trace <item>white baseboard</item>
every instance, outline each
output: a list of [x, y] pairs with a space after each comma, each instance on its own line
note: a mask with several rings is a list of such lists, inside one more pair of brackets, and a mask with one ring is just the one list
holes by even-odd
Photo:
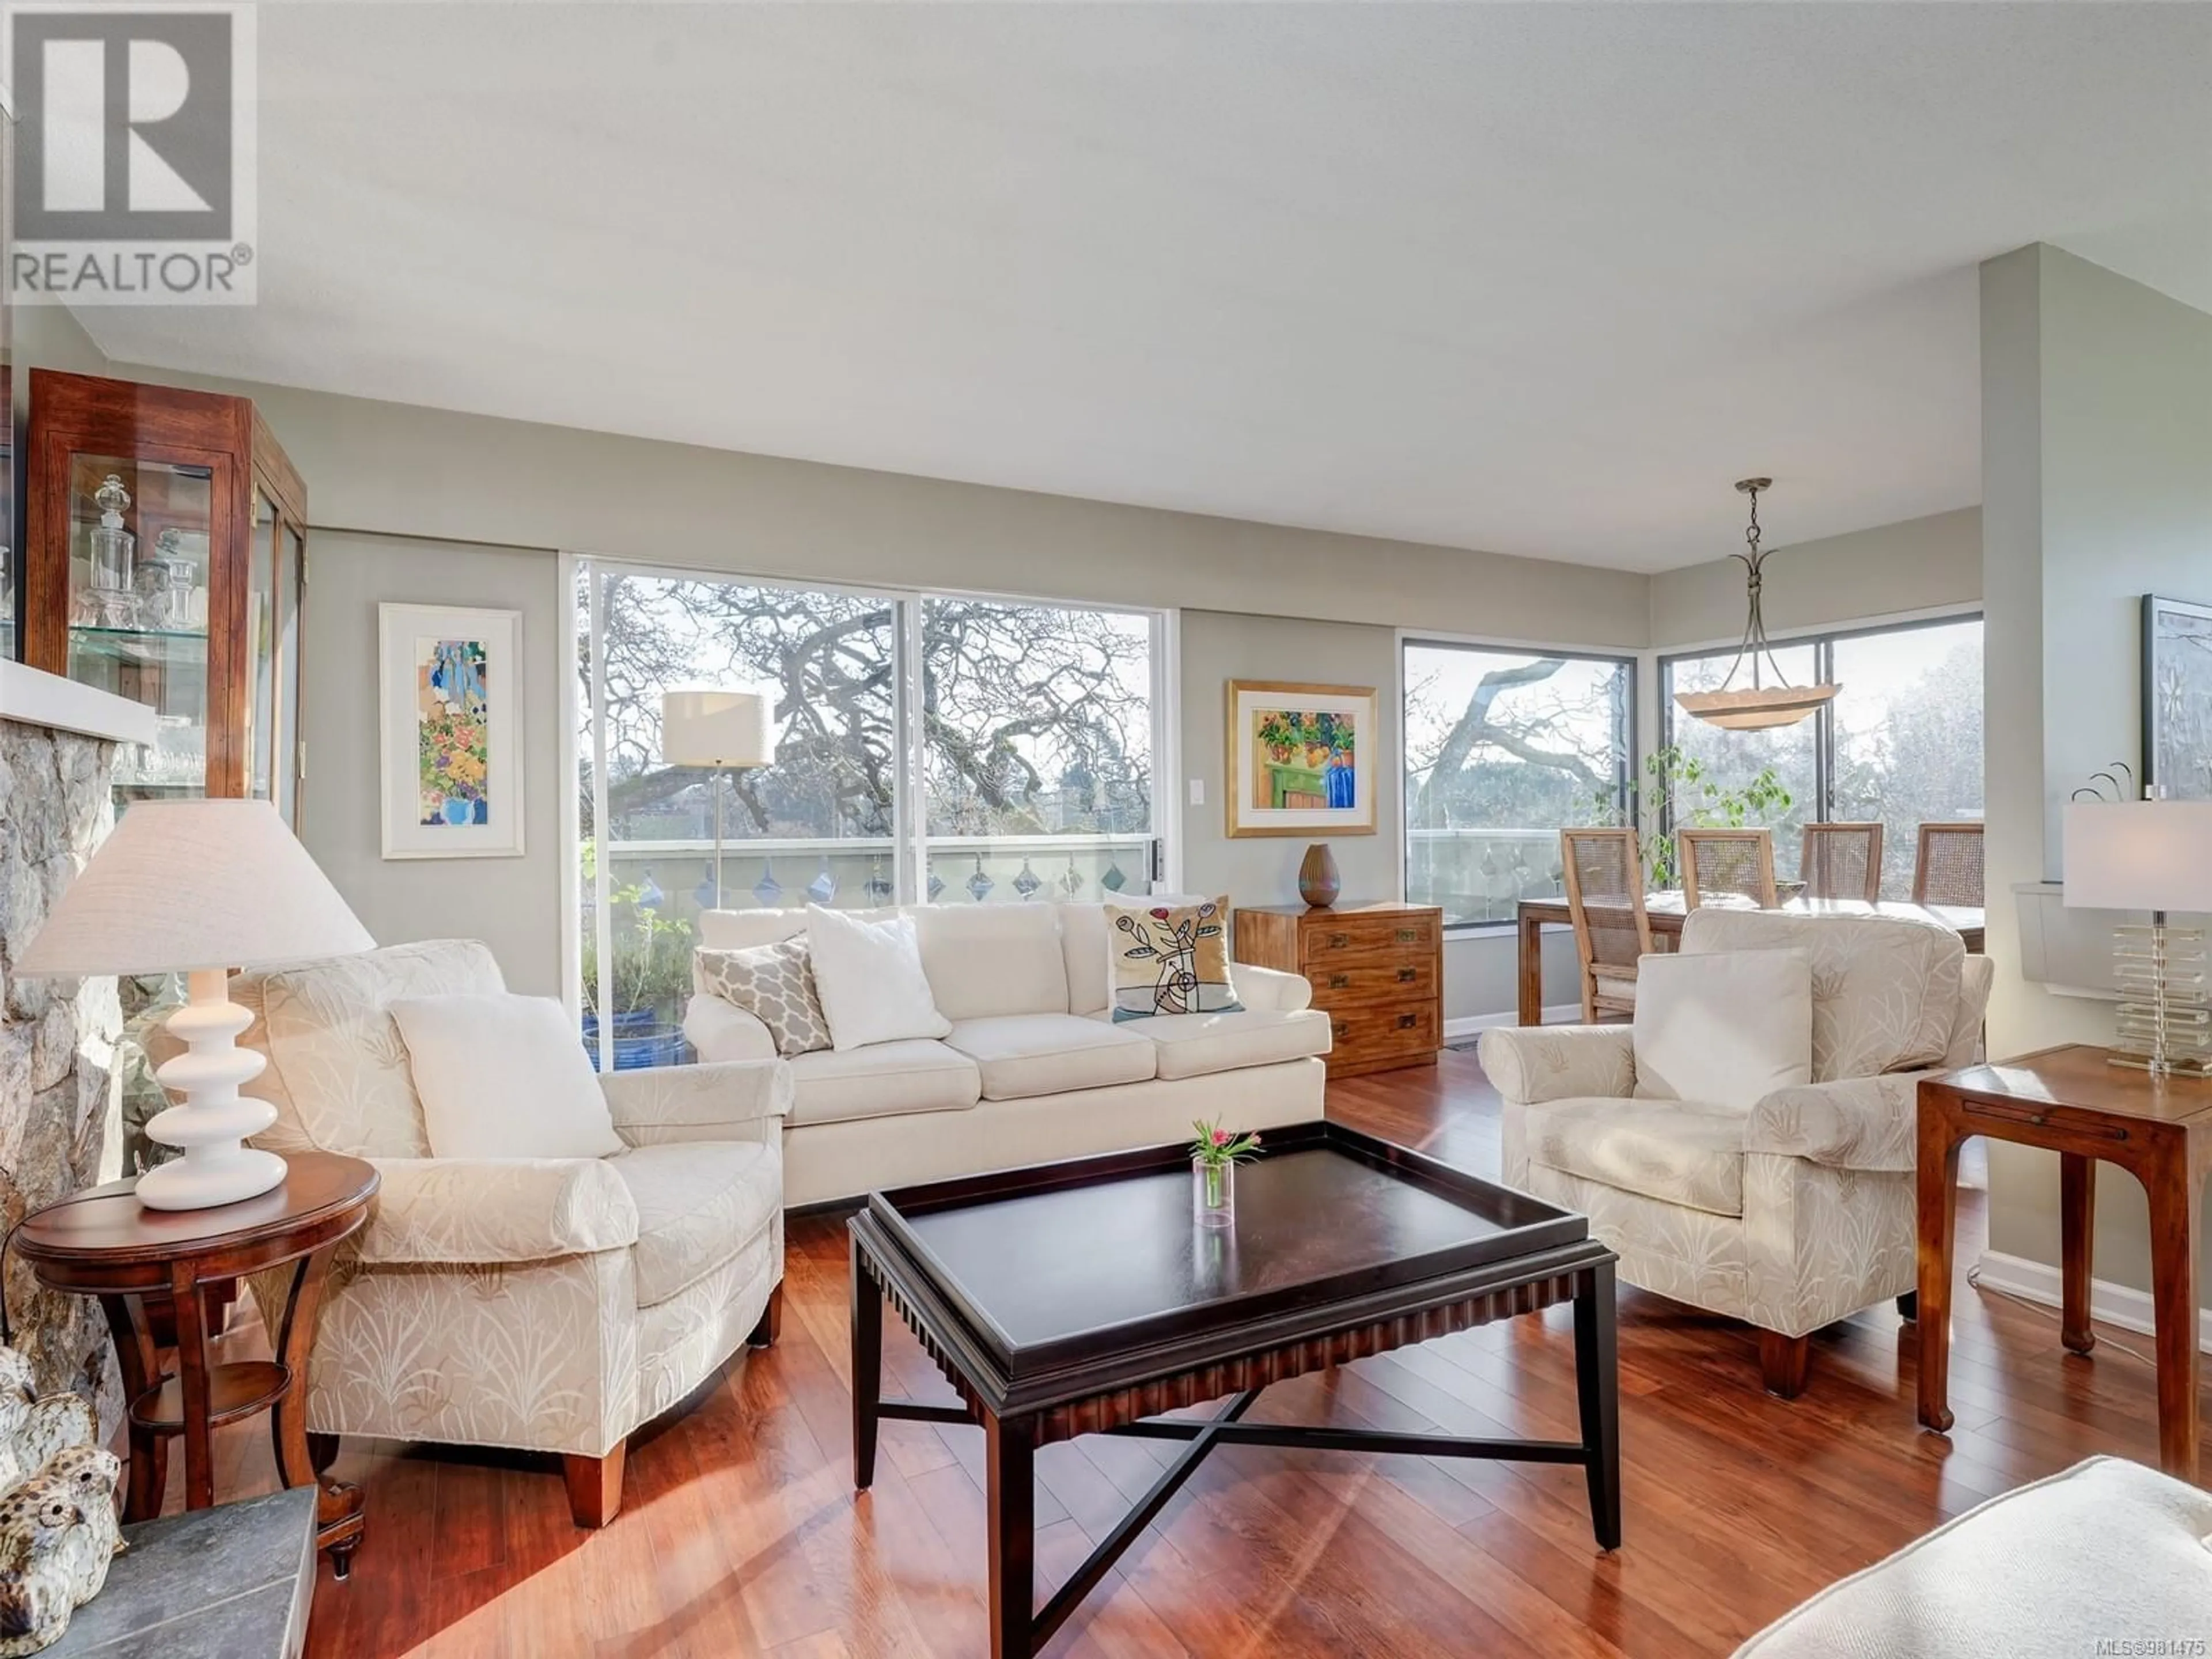
[[[1456, 1017], [1446, 1019], [1443, 1027], [1443, 1040], [1448, 1043], [1461, 1041], [1490, 1029], [1518, 1025], [1517, 1011], [1506, 1011], [1489, 1014]], [[1542, 1010], [1542, 1020], [1544, 1024], [1578, 1023], [1583, 1011], [1578, 1004], [1545, 1006]]]
[[[1977, 1276], [1980, 1285], [2009, 1292], [2053, 1309], [2062, 1306], [2062, 1279], [2057, 1267], [2004, 1253], [1984, 1251], [1978, 1261]], [[2094, 1318], [2133, 1332], [2148, 1334], [2154, 1331], [2152, 1300], [2148, 1293], [2100, 1279], [2092, 1279], [2091, 1310]], [[2212, 1353], [2212, 1309], [2198, 1310], [2199, 1350]]]

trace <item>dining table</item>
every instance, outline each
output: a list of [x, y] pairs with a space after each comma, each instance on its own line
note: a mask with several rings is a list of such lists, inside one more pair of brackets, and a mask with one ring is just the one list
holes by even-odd
[[[1874, 901], [1798, 896], [1788, 899], [1776, 907], [1783, 914], [1806, 916], [1888, 916], [1936, 923], [1959, 933], [1968, 953], [1980, 954], [1984, 951], [1984, 913], [1983, 907], [1923, 904], [1902, 901]], [[1522, 898], [1517, 907], [1518, 948], [1518, 1024], [1524, 1026], [1541, 1024], [1543, 1018], [1540, 940], [1544, 928], [1572, 925], [1567, 900], [1562, 896]], [[1687, 913], [1681, 890], [1648, 893], [1644, 903], [1655, 950], [1675, 950]], [[1732, 901], [1708, 899], [1707, 904]]]

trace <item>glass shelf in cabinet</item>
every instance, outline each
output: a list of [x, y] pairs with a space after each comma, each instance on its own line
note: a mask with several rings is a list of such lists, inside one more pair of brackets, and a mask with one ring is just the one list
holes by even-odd
[[204, 630], [167, 630], [124, 629], [73, 624], [69, 631], [72, 651], [114, 660], [140, 662], [192, 661], [204, 659], [208, 635]]

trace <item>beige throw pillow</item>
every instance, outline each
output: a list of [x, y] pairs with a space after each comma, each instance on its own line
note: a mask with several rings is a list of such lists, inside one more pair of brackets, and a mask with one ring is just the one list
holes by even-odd
[[1812, 1081], [1813, 1006], [1810, 957], [1803, 949], [1786, 949], [1699, 954], [1650, 953], [1639, 959], [1632, 1036], [1637, 1097], [1676, 1099], [1747, 1110], [1774, 1090]]
[[431, 1153], [436, 1158], [598, 1158], [625, 1150], [576, 1028], [556, 1000], [504, 994], [449, 994], [395, 1000], [387, 1007], [404, 1045]]
[[1108, 903], [1105, 908], [1113, 1020], [1119, 1022], [1164, 1015], [1242, 1011], [1231, 979], [1228, 932], [1231, 906], [1224, 896], [1214, 899], [1134, 905]]
[[699, 949], [694, 953], [695, 982], [702, 994], [714, 995], [755, 1016], [769, 1029], [779, 1054], [786, 1057], [831, 1048], [831, 1033], [817, 991], [807, 939], [802, 935], [767, 945], [732, 949]]

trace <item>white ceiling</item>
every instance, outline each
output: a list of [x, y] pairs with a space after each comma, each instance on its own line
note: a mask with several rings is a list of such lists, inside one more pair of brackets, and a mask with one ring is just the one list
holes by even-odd
[[2055, 240], [2212, 310], [2212, 5], [1521, 4], [1517, 5], [262, 5], [258, 308], [86, 312], [82, 320], [121, 361], [825, 461], [1648, 570], [1715, 557], [1739, 543], [1741, 475], [1773, 474], [1769, 539], [1782, 544], [1972, 504], [1979, 498], [1976, 263], [2029, 240]]

